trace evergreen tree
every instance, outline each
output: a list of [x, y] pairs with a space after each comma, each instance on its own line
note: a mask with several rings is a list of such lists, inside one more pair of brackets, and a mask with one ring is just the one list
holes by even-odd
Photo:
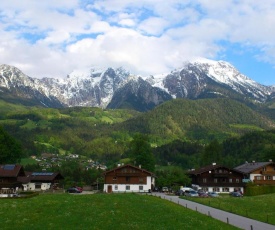
[[203, 165], [207, 165], [213, 163], [213, 162], [220, 163], [221, 165], [222, 157], [222, 151], [223, 149], [221, 144], [215, 139], [206, 146], [204, 152], [202, 156], [202, 160], [201, 164]]
[[175, 166], [164, 166], [166, 167], [162, 167], [156, 170], [156, 186], [159, 187], [167, 186], [171, 188], [174, 187], [178, 189], [181, 186], [185, 186], [190, 184], [191, 183], [191, 179], [187, 176], [185, 172], [182, 168]]
[[130, 147], [130, 153], [134, 160], [136, 165], [141, 165], [141, 167], [149, 171], [154, 172], [155, 170], [155, 161], [149, 141], [147, 136], [145, 135], [140, 134], [136, 134], [131, 142]]
[[21, 146], [16, 139], [15, 139], [11, 136], [1, 127], [0, 128], [0, 164], [14, 164], [20, 162], [22, 155], [22, 150]]

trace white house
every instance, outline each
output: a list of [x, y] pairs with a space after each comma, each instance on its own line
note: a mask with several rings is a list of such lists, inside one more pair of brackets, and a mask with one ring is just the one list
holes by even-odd
[[128, 165], [123, 165], [108, 171], [104, 172], [105, 180], [103, 191], [108, 193], [117, 192], [149, 192], [154, 188], [155, 184], [155, 178], [153, 174], [153, 173], [139, 167], [137, 167], [127, 164]]
[[54, 172], [27, 172], [25, 177], [20, 177], [19, 180], [22, 184], [24, 192], [25, 191], [43, 191], [57, 188], [59, 185], [60, 180], [62, 180], [64, 179], [62, 175], [60, 173]]

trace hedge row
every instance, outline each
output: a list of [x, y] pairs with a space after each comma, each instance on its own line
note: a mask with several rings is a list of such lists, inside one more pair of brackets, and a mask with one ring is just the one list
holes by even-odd
[[264, 194], [275, 193], [275, 186], [273, 185], [263, 185], [261, 186], [250, 186], [246, 187], [246, 190], [245, 195], [250, 196], [262, 195]]

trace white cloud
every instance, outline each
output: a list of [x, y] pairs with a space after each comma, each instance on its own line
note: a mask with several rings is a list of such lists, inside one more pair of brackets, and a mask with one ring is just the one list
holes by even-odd
[[161, 18], [157, 17], [152, 17], [147, 19], [143, 21], [142, 21], [138, 27], [138, 29], [147, 34], [152, 35], [157, 35], [155, 36], [162, 34], [165, 29], [168, 25], [168, 22], [165, 20]]
[[273, 28], [275, 21], [275, 0], [264, 1], [259, 4], [259, 0], [230, 0], [226, 1], [214, 0], [141, 0], [137, 1], [127, 0], [98, 0], [85, 5], [85, 1], [69, 0], [56, 1], [52, 0], [45, 1], [29, 0], [10, 0], [1, 2], [0, 9], [0, 62], [15, 65], [28, 74], [35, 77], [51, 76], [64, 76], [73, 69], [94, 65], [105, 66], [124, 66], [137, 73], [152, 74], [170, 70], [181, 66], [184, 61], [193, 57], [201, 56], [215, 58], [221, 51], [226, 52], [227, 47], [223, 46], [221, 42], [242, 44], [243, 47], [259, 49], [259, 59], [275, 63], [275, 32]]

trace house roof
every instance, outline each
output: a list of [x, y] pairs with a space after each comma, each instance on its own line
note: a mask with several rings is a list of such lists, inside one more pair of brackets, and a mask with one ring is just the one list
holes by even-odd
[[134, 168], [140, 171], [147, 173], [151, 175], [153, 175], [153, 173], [149, 171], [148, 171], [145, 169], [140, 168], [129, 164], [125, 164], [127, 165], [122, 165], [113, 169], [106, 171], [102, 174], [106, 175], [108, 173], [118, 170], [123, 168], [130, 167]]
[[217, 169], [218, 168], [225, 168], [229, 170], [232, 170], [224, 166], [220, 165], [215, 165], [217, 164], [213, 165], [212, 163], [212, 165], [208, 165], [200, 168], [198, 169], [188, 171], [188, 174], [195, 175], [202, 174], [202, 173]]
[[236, 167], [234, 169], [239, 171], [243, 173], [249, 173], [254, 172], [254, 171], [264, 167], [271, 164], [275, 164], [272, 162], [252, 162], [250, 163], [246, 163]]
[[64, 178], [60, 173], [56, 172], [26, 172], [26, 176], [24, 177], [19, 177], [18, 180], [23, 183], [27, 183], [33, 181], [39, 181], [41, 182], [46, 181], [50, 181], [64, 179]]
[[15, 164], [7, 164], [5, 165], [0, 165], [0, 177], [18, 177], [21, 173], [21, 175], [23, 174], [24, 175], [23, 167], [21, 165]]

